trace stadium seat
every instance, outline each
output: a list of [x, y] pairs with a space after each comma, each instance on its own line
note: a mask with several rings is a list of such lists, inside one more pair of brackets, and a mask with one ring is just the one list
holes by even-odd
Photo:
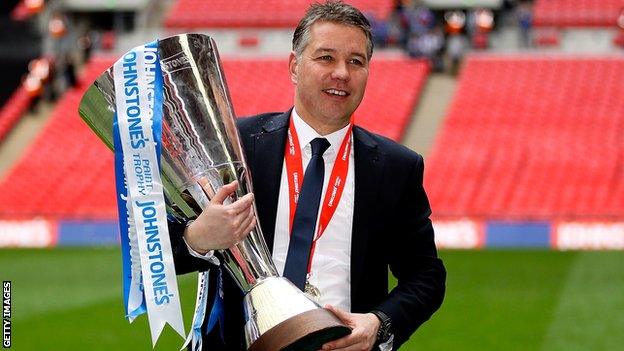
[[614, 218], [624, 216], [624, 202], [622, 198], [624, 159], [620, 136], [624, 129], [624, 89], [618, 77], [624, 73], [624, 60], [617, 58], [568, 58], [546, 57], [540, 58], [475, 55], [467, 60], [450, 108], [427, 163], [425, 179], [434, 213], [440, 217], [467, 216], [495, 219]]
[[572, 27], [588, 27], [592, 26], [607, 27], [615, 27], [618, 16], [624, 7], [624, 0], [536, 0], [534, 4], [534, 25], [539, 26]]
[[560, 42], [560, 34], [558, 30], [553, 28], [542, 28], [544, 29], [539, 29], [535, 31], [535, 36], [534, 41], [536, 46], [543, 47], [554, 47], [559, 46]]
[[617, 34], [615, 35], [614, 36], [612, 40], [615, 47], [616, 46], [622, 48], [624, 48], [624, 30], [619, 30]]

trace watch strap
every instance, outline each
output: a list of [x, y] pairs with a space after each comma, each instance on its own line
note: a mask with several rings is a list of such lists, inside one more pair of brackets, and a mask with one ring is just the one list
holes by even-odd
[[387, 314], [382, 311], [378, 310], [371, 311], [380, 321], [380, 325], [377, 334], [377, 343], [383, 343], [389, 340], [392, 334], [391, 331], [391, 319]]

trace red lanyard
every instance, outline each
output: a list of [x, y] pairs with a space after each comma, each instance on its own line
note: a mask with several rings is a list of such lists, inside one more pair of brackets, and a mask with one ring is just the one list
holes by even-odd
[[[352, 118], [348, 129], [342, 142], [335, 161], [329, 180], [328, 186], [322, 203], [320, 216], [315, 237], [312, 245], [308, 267], [308, 273], [310, 272], [310, 268], [316, 245], [316, 241], [321, 237], [334, 214], [344, 190], [348, 169], [351, 147], [353, 119]], [[292, 233], [292, 227], [298, 199], [304, 176], [303, 165], [300, 146], [296, 130], [294, 126], [293, 118], [291, 117], [288, 133], [285, 157], [287, 172], [289, 191], [289, 232]]]

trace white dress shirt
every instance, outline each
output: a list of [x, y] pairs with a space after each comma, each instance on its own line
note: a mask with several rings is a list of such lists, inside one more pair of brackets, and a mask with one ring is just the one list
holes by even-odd
[[[321, 237], [317, 240], [311, 267], [309, 282], [321, 291], [320, 305], [330, 304], [347, 311], [351, 310], [350, 286], [351, 237], [352, 233], [354, 198], [354, 151], [352, 146], [349, 158], [348, 172], [342, 196], [334, 214]], [[302, 152], [303, 169], [305, 170], [311, 158], [311, 147], [310, 143], [314, 138], [321, 137], [326, 138], [331, 145], [323, 155], [325, 171], [321, 201], [324, 197], [337, 154], [348, 128], [348, 126], [330, 134], [322, 136], [300, 118], [293, 108], [292, 117]], [[276, 219], [273, 253], [273, 259], [279, 273], [283, 274], [290, 239], [289, 222], [289, 193], [286, 166], [284, 162], [281, 178]]]

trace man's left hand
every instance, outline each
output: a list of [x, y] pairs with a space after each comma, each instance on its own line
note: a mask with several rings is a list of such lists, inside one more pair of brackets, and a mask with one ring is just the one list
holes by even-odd
[[350, 313], [330, 305], [324, 307], [332, 312], [344, 323], [353, 330], [351, 334], [339, 339], [327, 343], [322, 346], [322, 350], [355, 351], [370, 351], [375, 344], [380, 323], [379, 319], [372, 313], [361, 314], [355, 313]]

